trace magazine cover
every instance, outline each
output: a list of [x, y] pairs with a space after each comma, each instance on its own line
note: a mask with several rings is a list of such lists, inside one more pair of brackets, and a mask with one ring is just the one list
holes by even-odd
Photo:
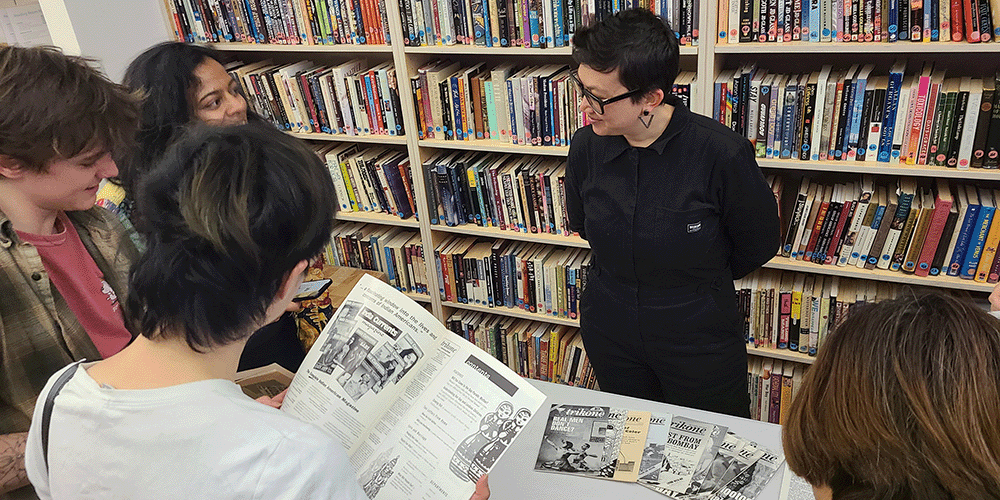
[[754, 499], [771, 479], [779, 467], [783, 464], [784, 460], [782, 456], [769, 450], [761, 448], [760, 458], [741, 472], [731, 481], [719, 490], [712, 499], [728, 499], [741, 500]]
[[[599, 406], [582, 406], [553, 404], [550, 409], [546, 426], [535, 467], [536, 470], [594, 477], [612, 477], [628, 410]], [[614, 452], [610, 455], [606, 452], [610, 449]]]
[[727, 428], [680, 416], [673, 416], [664, 449], [664, 456], [659, 473], [655, 479], [647, 479], [644, 483], [676, 493], [682, 493], [686, 492], [702, 461], [702, 456], [710, 452], [713, 443], [717, 442], [713, 434], [724, 436]]
[[728, 432], [724, 438], [711, 462], [710, 462], [705, 476], [696, 492], [689, 498], [696, 499], [707, 499], [717, 490], [722, 486], [721, 482], [725, 474], [729, 469], [739, 452], [748, 442], [731, 432]]
[[655, 415], [651, 417], [645, 445], [639, 471], [638, 480], [644, 483], [651, 480], [657, 480], [665, 457], [665, 449], [671, 422], [673, 417], [670, 413], [661, 415]]

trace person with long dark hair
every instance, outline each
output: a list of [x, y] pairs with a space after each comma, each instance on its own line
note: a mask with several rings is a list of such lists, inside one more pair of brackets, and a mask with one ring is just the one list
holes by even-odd
[[[143, 96], [139, 130], [131, 147], [118, 159], [119, 175], [106, 183], [98, 194], [98, 204], [117, 213], [125, 226], [129, 229], [140, 222], [134, 216], [134, 197], [143, 176], [157, 164], [171, 144], [189, 127], [199, 124], [221, 126], [243, 124], [249, 121], [267, 123], [249, 109], [239, 84], [225, 71], [223, 54], [209, 47], [181, 42], [166, 42], [151, 47], [135, 58], [124, 72], [123, 85]], [[250, 340], [241, 359], [240, 370], [247, 370], [275, 362], [292, 371], [296, 371], [305, 354], [298, 338], [296, 321], [291, 314], [284, 314], [271, 324], [265, 325]], [[145, 245], [137, 232], [131, 231], [135, 244], [141, 248]], [[293, 304], [289, 310], [298, 310], [297, 304]]]
[[[249, 124], [222, 128], [201, 127], [191, 131], [169, 148], [161, 162], [140, 181], [137, 204], [143, 224], [138, 226], [149, 246], [130, 271], [125, 318], [140, 335], [120, 353], [101, 362], [74, 362], [52, 377], [38, 400], [43, 403], [60, 379], [63, 383], [47, 421], [42, 410], [34, 413], [26, 458], [29, 477], [41, 498], [76, 498], [95, 494], [109, 498], [275, 498], [366, 499], [340, 443], [318, 428], [248, 398], [233, 381], [241, 352], [251, 334], [283, 312], [304, 279], [306, 270], [328, 242], [333, 224], [333, 183], [322, 161], [303, 143], [267, 125]], [[483, 479], [473, 499], [489, 496]]]
[[573, 34], [573, 58], [580, 65], [572, 74], [583, 97], [580, 109], [592, 124], [578, 130], [571, 141], [566, 178], [566, 196], [570, 227], [590, 243], [593, 256], [581, 302], [581, 335], [601, 389], [619, 394], [748, 417], [747, 355], [732, 283], [774, 257], [779, 245], [779, 222], [776, 201], [756, 163], [749, 141], [709, 118], [693, 114], [670, 92], [679, 68], [679, 42], [666, 22], [646, 9], [624, 10]]

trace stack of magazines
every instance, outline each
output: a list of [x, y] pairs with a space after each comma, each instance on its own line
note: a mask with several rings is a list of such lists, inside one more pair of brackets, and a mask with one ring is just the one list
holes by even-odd
[[586, 406], [553, 404], [551, 408], [536, 464], [535, 470], [636, 483], [674, 499], [682, 500], [753, 499], [760, 493], [784, 461], [780, 454], [728, 431], [727, 427], [682, 416], [599, 406]]

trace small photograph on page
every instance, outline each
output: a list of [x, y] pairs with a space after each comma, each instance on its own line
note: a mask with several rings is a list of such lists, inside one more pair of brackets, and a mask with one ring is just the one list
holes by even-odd
[[400, 339], [395, 343], [386, 343], [380, 346], [369, 355], [366, 361], [377, 375], [377, 383], [373, 389], [377, 393], [388, 384], [398, 384], [403, 377], [417, 362], [422, 356], [422, 351], [408, 334], [402, 334]]
[[360, 365], [350, 372], [345, 372], [336, 379], [340, 382], [346, 392], [355, 402], [370, 390], [374, 388], [377, 383], [377, 375], [373, 373], [372, 366], [366, 362]]
[[321, 354], [315, 364], [314, 369], [331, 375], [337, 365], [343, 349], [350, 339], [350, 335], [357, 323], [362, 306], [358, 301], [345, 301], [340, 307], [336, 315], [328, 326], [329, 335], [319, 348]]

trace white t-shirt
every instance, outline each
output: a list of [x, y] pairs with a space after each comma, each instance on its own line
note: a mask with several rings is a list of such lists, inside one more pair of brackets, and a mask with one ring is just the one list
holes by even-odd
[[231, 381], [215, 379], [150, 390], [118, 390], [99, 385], [85, 370], [90, 364], [82, 364], [56, 398], [49, 434], [49, 474], [44, 467], [41, 439], [42, 405], [53, 383], [65, 368], [52, 376], [39, 397], [30, 430], [26, 452], [26, 472], [41, 499], [180, 499], [195, 498], [228, 499], [326, 499], [349, 500], [365, 499], [341, 445], [314, 426], [299, 421], [275, 409], [250, 399]]

